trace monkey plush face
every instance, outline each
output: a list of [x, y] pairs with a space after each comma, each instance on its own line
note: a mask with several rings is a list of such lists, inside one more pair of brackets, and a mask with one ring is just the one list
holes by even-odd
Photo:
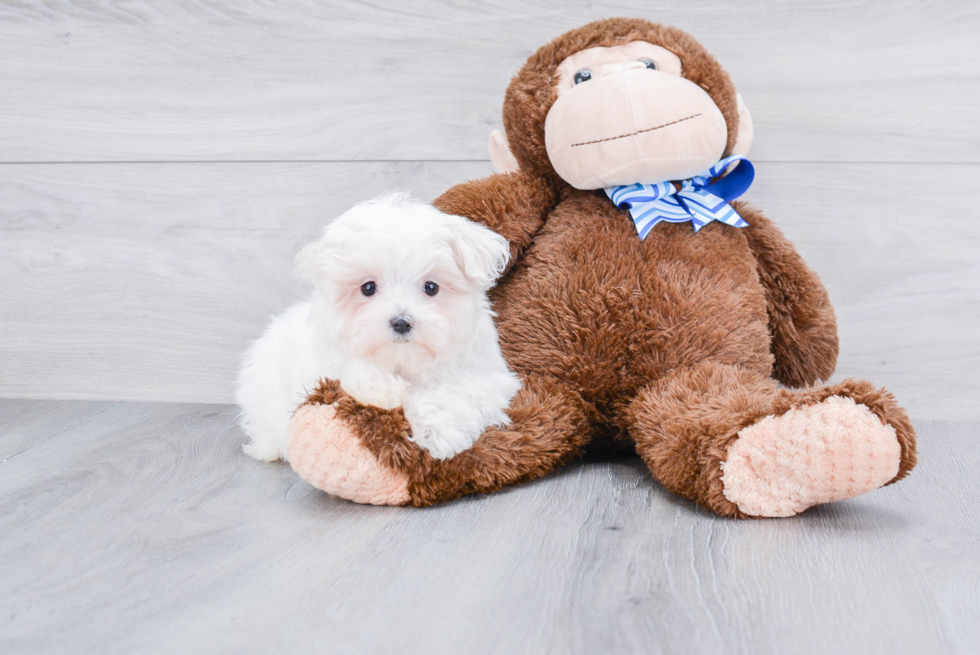
[[562, 35], [533, 54], [512, 81], [505, 96], [503, 117], [506, 134], [496, 130], [490, 137], [490, 157], [499, 173], [517, 170], [546, 179], [559, 188], [565, 185], [585, 190], [621, 185], [684, 179], [700, 173], [731, 153], [746, 154], [752, 137], [751, 118], [725, 71], [693, 37], [678, 29], [639, 19], [614, 18], [593, 22]]
[[635, 41], [620, 46], [587, 48], [566, 58], [558, 67], [557, 98], [547, 114], [545, 125], [546, 150], [556, 173], [570, 185], [579, 189], [592, 189], [643, 182], [650, 183], [687, 178], [702, 172], [721, 159], [729, 139], [725, 118], [709, 94], [696, 84], [682, 77], [682, 64], [678, 56], [662, 47], [641, 41]]

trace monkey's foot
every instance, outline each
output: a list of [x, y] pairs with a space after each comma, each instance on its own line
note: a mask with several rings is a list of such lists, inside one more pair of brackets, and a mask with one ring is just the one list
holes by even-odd
[[737, 439], [728, 450], [727, 461], [722, 464], [724, 496], [747, 515], [759, 517], [785, 517], [794, 515], [814, 505], [851, 498], [878, 488], [895, 479], [900, 469], [902, 450], [894, 427], [886, 424], [866, 405], [857, 403], [850, 397], [834, 395], [814, 404], [791, 409], [778, 416], [769, 416], [739, 431]]
[[305, 480], [315, 487], [328, 493], [357, 503], [379, 505], [405, 505], [410, 499], [408, 488], [409, 479], [406, 473], [383, 465], [365, 445], [352, 426], [337, 414], [337, 407], [332, 404], [311, 404], [302, 405], [296, 412], [290, 424], [288, 442], [289, 461], [295, 471]]

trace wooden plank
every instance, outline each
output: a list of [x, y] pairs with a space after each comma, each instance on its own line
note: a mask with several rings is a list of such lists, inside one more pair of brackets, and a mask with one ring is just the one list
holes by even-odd
[[[980, 419], [980, 408], [972, 398], [976, 385], [973, 372], [980, 367], [980, 350], [976, 337], [980, 319], [980, 236], [975, 225], [977, 194], [968, 192], [978, 171], [971, 166], [935, 165], [926, 167], [800, 164], [763, 166], [749, 197], [778, 222], [826, 284], [838, 316], [841, 351], [835, 380], [860, 376], [890, 388], [916, 418], [949, 419]], [[933, 189], [936, 193], [915, 196], [914, 188]]]
[[832, 6], [810, 0], [788, 3], [699, 1], [650, 7], [644, 0], [575, 6], [560, 0], [467, 2], [436, 0], [390, 3], [333, 2], [283, 6], [252, 0], [111, 3], [103, 0], [63, 0], [47, 3], [3, 3], [0, 8], [0, 161], [375, 160], [487, 160], [487, 132], [500, 125], [500, 108], [507, 81], [532, 51], [565, 30], [611, 14], [644, 16], [690, 30], [727, 66], [754, 114], [758, 138], [754, 156], [763, 161], [978, 161], [980, 98], [980, 5], [971, 0], [945, 2], [941, 11], [910, 0], [889, 3], [888, 11], [869, 1]]
[[[148, 638], [177, 616], [192, 617], [191, 605], [215, 610], [226, 634], [234, 605], [225, 582], [249, 580], [238, 599], [253, 611], [292, 597], [291, 585], [279, 586], [284, 578], [315, 586], [336, 576], [348, 558], [360, 552], [399, 512], [393, 508], [366, 509], [313, 491], [284, 464], [263, 465], [246, 458], [239, 448], [242, 436], [235, 423], [235, 407], [120, 404], [2, 464], [0, 479], [0, 605], [0, 649], [4, 652], [117, 652], [151, 651], [162, 647]], [[102, 626], [91, 629], [93, 615], [99, 615]], [[262, 619], [252, 626], [280, 627]], [[260, 590], [262, 586], [278, 590], [273, 597]]]
[[[919, 422], [921, 464], [906, 481], [856, 499], [808, 511], [795, 519], [736, 521], [716, 518], [663, 490], [636, 459], [577, 464], [538, 482], [425, 510], [356, 506], [310, 490], [286, 466], [255, 463], [241, 455], [233, 407], [121, 403], [0, 465], [0, 648], [5, 652], [305, 652], [312, 648], [331, 653], [751, 652], [755, 653], [976, 652], [980, 646], [980, 532], [976, 519], [979, 423]], [[0, 421], [16, 410], [0, 404]], [[43, 405], [28, 409], [43, 421]]]
[[[270, 319], [307, 290], [291, 277], [291, 258], [328, 221], [354, 203], [391, 188], [412, 190], [427, 200], [457, 182], [489, 173], [485, 163], [312, 164], [0, 166], [0, 358], [0, 397], [155, 400], [230, 403], [239, 355]], [[892, 389], [916, 418], [980, 419], [980, 408], [973, 400], [973, 371], [980, 367], [976, 327], [980, 322], [980, 240], [973, 221], [975, 197], [967, 193], [980, 171], [977, 166], [763, 164], [748, 197], [779, 222], [827, 284], [838, 314], [843, 347], [837, 375], [865, 377]], [[961, 189], [960, 193], [931, 193], [925, 206], [909, 194], [920, 189]]]
[[82, 401], [0, 399], [0, 455], [0, 464], [76, 426], [79, 422], [87, 420], [113, 406], [115, 403]]
[[0, 368], [0, 397], [49, 397], [227, 402], [241, 352], [271, 318], [307, 289], [292, 276], [292, 258], [325, 224], [357, 202], [397, 187], [430, 199], [453, 183], [490, 173], [489, 164], [362, 163], [358, 164], [305, 164], [22, 166], [0, 166], [0, 230], [0, 284], [6, 289], [0, 302], [0, 354], [6, 364]]

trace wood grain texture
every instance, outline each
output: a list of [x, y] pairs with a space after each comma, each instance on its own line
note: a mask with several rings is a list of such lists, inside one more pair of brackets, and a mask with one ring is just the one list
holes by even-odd
[[914, 1], [841, 3], [696, 0], [655, 5], [639, 0], [610, 3], [560, 0], [464, 2], [433, 0], [373, 4], [347, 0], [283, 3], [202, 0], [111, 2], [104, 0], [0, 2], [0, 162], [251, 160], [487, 160], [487, 133], [499, 125], [503, 92], [510, 77], [534, 49], [566, 30], [603, 16], [640, 16], [681, 27], [694, 33], [727, 67], [754, 114], [758, 135], [753, 157], [767, 161], [978, 161], [980, 98], [980, 5], [973, 0], [952, 0], [935, 6]]
[[362, 163], [358, 164], [244, 164], [45, 166], [0, 166], [0, 286], [6, 289], [0, 299], [0, 397], [94, 398], [227, 402], [243, 347], [260, 334], [273, 313], [281, 311], [308, 289], [292, 276], [292, 257], [332, 219], [356, 203], [395, 188], [409, 189], [430, 200], [451, 184], [490, 173], [489, 164]]
[[[429, 200], [454, 183], [490, 173], [488, 163], [228, 164], [41, 166], [0, 166], [0, 355], [0, 397], [230, 402], [239, 355], [271, 317], [307, 290], [291, 276], [291, 258], [324, 224], [353, 204], [390, 188], [408, 189]], [[838, 314], [843, 347], [837, 377], [858, 376], [887, 385], [917, 418], [980, 419], [973, 373], [980, 365], [980, 236], [975, 223], [974, 197], [967, 193], [935, 193], [926, 204], [910, 201], [910, 189], [970, 189], [980, 170], [976, 165], [844, 165], [772, 163], [759, 165], [756, 184], [747, 196], [779, 223], [826, 282]]]
[[921, 463], [909, 479], [860, 498], [808, 511], [797, 518], [738, 522], [715, 518], [660, 488], [636, 459], [575, 464], [542, 481], [425, 510], [358, 506], [323, 495], [299, 481], [287, 466], [255, 463], [241, 454], [233, 407], [131, 403], [79, 405], [53, 422], [48, 402], [0, 402], [0, 425], [34, 416], [43, 442], [0, 463], [0, 651], [12, 653], [252, 652], [401, 653], [829, 653], [968, 653], [980, 651], [980, 525], [977, 521], [980, 423], [919, 422]]
[[112, 407], [116, 403], [106, 402], [102, 403], [94, 402], [57, 400], [31, 401], [0, 399], [0, 415], [3, 419], [0, 435], [0, 463], [24, 452], [60, 434]]

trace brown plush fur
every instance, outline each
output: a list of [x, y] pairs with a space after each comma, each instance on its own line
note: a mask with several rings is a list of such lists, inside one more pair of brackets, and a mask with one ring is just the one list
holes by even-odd
[[337, 402], [339, 415], [349, 422], [382, 464], [408, 472], [412, 505], [430, 505], [469, 493], [486, 492], [544, 475], [579, 454], [597, 437], [633, 442], [655, 477], [671, 490], [725, 516], [744, 516], [723, 494], [721, 465], [740, 430], [766, 417], [841, 394], [867, 406], [885, 423], [895, 427], [903, 453], [897, 481], [915, 465], [915, 436], [907, 417], [888, 393], [860, 380], [796, 391], [778, 387], [776, 380], [794, 387], [809, 386], [833, 373], [838, 350], [835, 318], [824, 287], [777, 228], [757, 210], [741, 202], [735, 206], [751, 227], [738, 230], [714, 221], [695, 234], [689, 224], [662, 223], [641, 241], [627, 212], [616, 208], [601, 192], [578, 191], [565, 184], [552, 170], [544, 145], [544, 119], [555, 98], [555, 69], [564, 58], [581, 49], [643, 40], [666, 47], [682, 59], [684, 76], [706, 88], [728, 121], [730, 150], [737, 130], [735, 90], [726, 74], [695, 40], [679, 30], [638, 20], [610, 19], [569, 32], [535, 53], [512, 81], [504, 104], [504, 123], [521, 171], [467, 183], [449, 190], [435, 202], [441, 210], [482, 222], [511, 241], [511, 266], [491, 294], [504, 356], [524, 382], [509, 411], [513, 423], [506, 429], [488, 429], [472, 449], [446, 461], [436, 461], [408, 439], [409, 427], [400, 410], [388, 412], [359, 405], [327, 382], [307, 402]]
[[509, 413], [513, 422], [507, 429], [489, 429], [472, 448], [449, 460], [436, 460], [408, 438], [410, 428], [401, 409], [387, 411], [359, 404], [341, 390], [337, 381], [323, 380], [303, 404], [336, 404], [338, 418], [345, 420], [382, 465], [409, 473], [410, 505], [425, 506], [447, 501], [466, 494], [491, 492], [514, 483], [539, 477], [580, 454], [591, 433], [591, 427], [596, 418], [578, 395], [553, 380], [525, 379], [523, 388], [512, 402]]

